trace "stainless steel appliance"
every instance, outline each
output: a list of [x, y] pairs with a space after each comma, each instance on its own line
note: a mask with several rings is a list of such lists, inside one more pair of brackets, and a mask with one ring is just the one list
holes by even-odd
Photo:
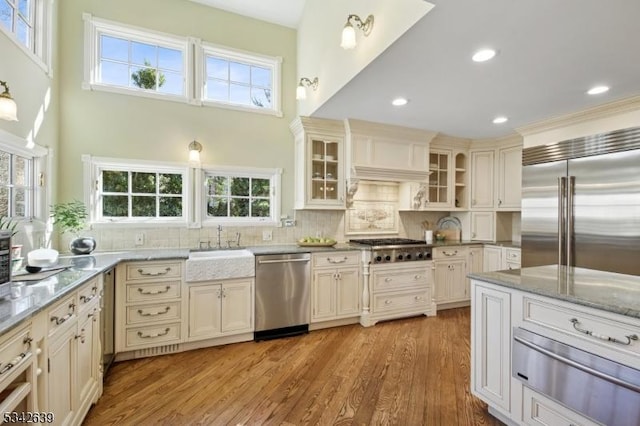
[[547, 145], [523, 149], [522, 225], [522, 267], [558, 264], [636, 275], [640, 275], [640, 152], [640, 127], [638, 127]]
[[636, 426], [640, 424], [640, 371], [531, 332], [520, 328], [514, 328], [513, 341], [512, 376], [536, 391], [583, 415], [603, 424], [614, 426]]
[[430, 260], [432, 255], [431, 249], [424, 241], [402, 238], [380, 238], [376, 239], [351, 239], [349, 243], [355, 243], [363, 246], [363, 248], [371, 251], [371, 263], [383, 263]]
[[307, 333], [310, 319], [309, 293], [310, 289], [310, 253], [292, 253], [294, 254], [256, 255], [256, 269], [255, 325], [254, 339], [261, 340]]
[[105, 378], [108, 369], [114, 360], [115, 352], [114, 348], [115, 316], [115, 271], [111, 269], [103, 273], [103, 292], [101, 300], [101, 309], [100, 313], [102, 328], [103, 373]]
[[0, 298], [10, 295], [11, 291], [10, 287], [11, 285], [11, 271], [12, 267], [11, 262], [11, 236], [12, 232], [9, 230], [0, 230]]

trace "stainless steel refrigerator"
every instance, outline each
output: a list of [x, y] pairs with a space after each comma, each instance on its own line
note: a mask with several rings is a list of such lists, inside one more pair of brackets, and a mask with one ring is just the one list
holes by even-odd
[[636, 127], [542, 146], [523, 149], [522, 222], [522, 267], [558, 264], [636, 275], [640, 275], [640, 127]]

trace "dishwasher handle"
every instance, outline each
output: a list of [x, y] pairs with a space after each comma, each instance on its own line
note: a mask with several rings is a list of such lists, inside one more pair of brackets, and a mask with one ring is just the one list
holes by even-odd
[[283, 263], [304, 262], [308, 262], [311, 260], [307, 258], [303, 259], [288, 259], [268, 260], [258, 260], [258, 264], [273, 264]]

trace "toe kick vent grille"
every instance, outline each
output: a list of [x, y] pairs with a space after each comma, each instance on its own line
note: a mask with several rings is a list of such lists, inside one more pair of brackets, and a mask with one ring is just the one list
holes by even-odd
[[135, 358], [154, 356], [168, 354], [182, 351], [179, 344], [173, 344], [171, 345], [167, 345], [150, 348], [135, 351]]

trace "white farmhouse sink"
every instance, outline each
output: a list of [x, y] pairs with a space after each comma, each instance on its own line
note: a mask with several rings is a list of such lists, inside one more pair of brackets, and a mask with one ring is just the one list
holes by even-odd
[[195, 252], [191, 252], [186, 262], [186, 282], [193, 282], [255, 276], [255, 261], [253, 253], [247, 250], [241, 249], [236, 249], [232, 250], [218, 250]]

